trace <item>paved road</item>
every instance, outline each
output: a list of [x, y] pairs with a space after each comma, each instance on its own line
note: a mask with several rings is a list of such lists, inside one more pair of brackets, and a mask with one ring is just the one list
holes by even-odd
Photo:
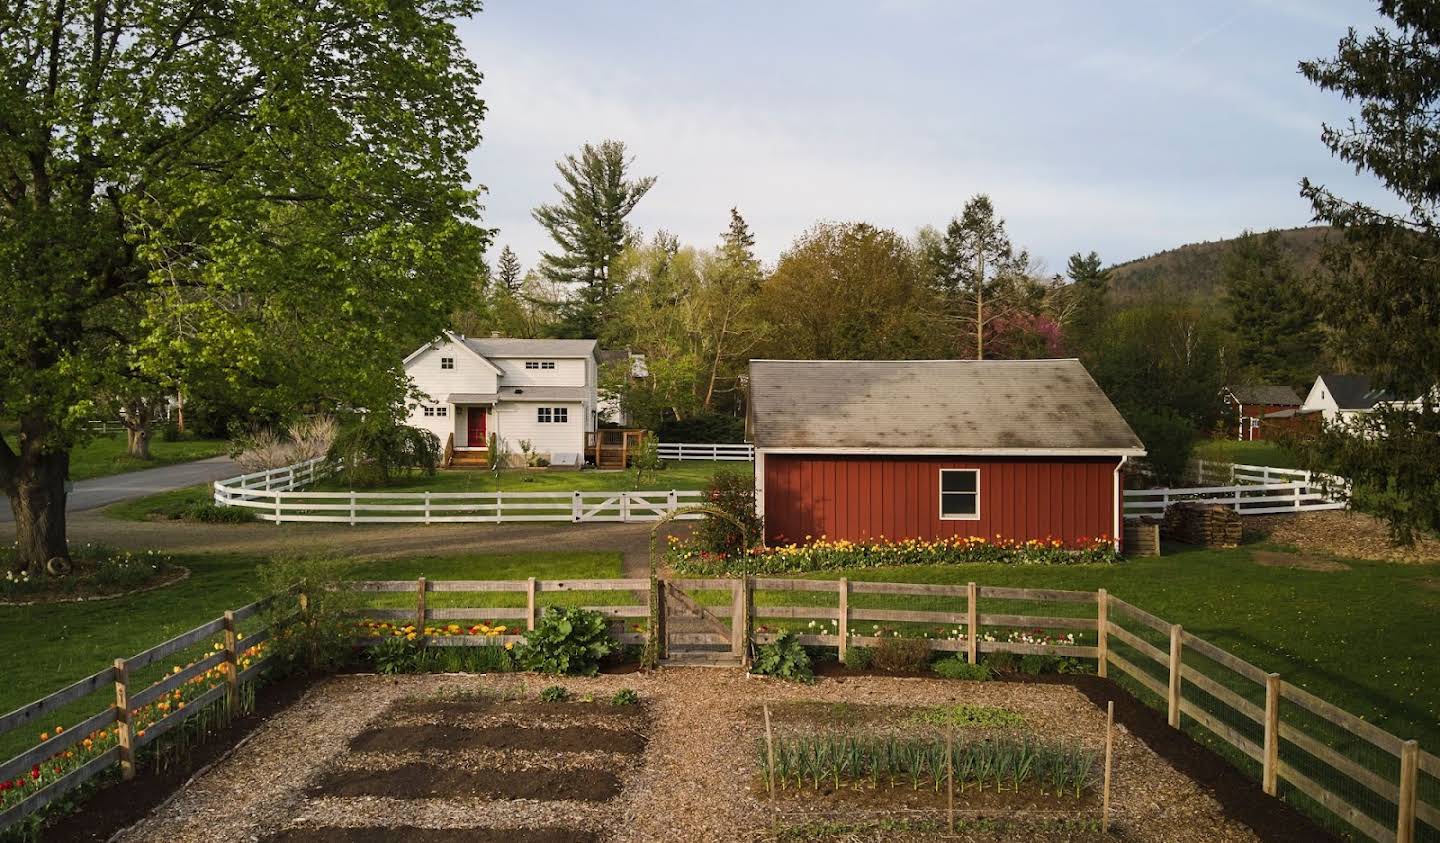
[[[123, 500], [215, 481], [242, 473], [229, 457], [222, 456], [76, 482], [67, 500], [67, 512], [77, 512], [99, 508]], [[14, 521], [8, 504], [0, 507], [0, 522], [6, 523]]]

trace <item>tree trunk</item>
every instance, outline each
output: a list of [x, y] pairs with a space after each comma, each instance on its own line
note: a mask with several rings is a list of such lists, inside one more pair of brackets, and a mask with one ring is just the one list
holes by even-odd
[[42, 571], [46, 562], [55, 556], [69, 558], [66, 536], [66, 501], [65, 482], [68, 472], [69, 452], [26, 455], [28, 466], [15, 479], [9, 498], [15, 522], [17, 548], [12, 568], [17, 572], [28, 570], [35, 572]]
[[977, 256], [978, 270], [976, 280], [976, 360], [983, 360], [984, 346], [984, 279], [985, 265], [983, 250]]
[[130, 403], [122, 415], [122, 419], [127, 429], [127, 452], [129, 456], [143, 460], [151, 460], [150, 447], [152, 407], [149, 401], [141, 399]]

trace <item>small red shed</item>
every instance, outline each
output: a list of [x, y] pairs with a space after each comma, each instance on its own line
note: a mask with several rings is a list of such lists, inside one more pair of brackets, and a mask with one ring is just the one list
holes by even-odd
[[1123, 463], [1146, 452], [1141, 442], [1077, 359], [1039, 360], [845, 361], [755, 360], [750, 363], [749, 433], [755, 448], [756, 499], [770, 543], [803, 542], [810, 538], [861, 540], [979, 536], [1020, 541], [1053, 538], [1069, 542], [1109, 535], [1118, 543], [1122, 532]]

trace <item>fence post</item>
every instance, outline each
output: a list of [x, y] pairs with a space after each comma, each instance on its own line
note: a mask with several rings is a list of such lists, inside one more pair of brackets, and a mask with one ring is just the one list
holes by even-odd
[[496, 523], [500, 523], [503, 522], [503, 491], [496, 491], [495, 519]]
[[537, 582], [535, 577], [529, 577], [527, 581], [526, 592], [527, 605], [526, 608], [526, 617], [527, 631], [532, 631], [536, 628], [537, 616]]
[[1278, 673], [1268, 673], [1266, 679], [1266, 696], [1265, 701], [1262, 787], [1266, 795], [1275, 796], [1278, 790], [1279, 713], [1280, 701], [1280, 677]]
[[1300, 484], [1295, 484], [1293, 491], [1294, 510], [1299, 511], [1301, 507], [1301, 492], [1302, 490]]
[[1182, 663], [1182, 628], [1180, 624], [1175, 624], [1170, 627], [1169, 681], [1168, 692], [1168, 720], [1170, 727], [1179, 729], [1180, 725], [1180, 710]]
[[1107, 589], [1097, 589], [1097, 675], [1102, 678], [1108, 677], [1108, 596]]
[[667, 503], [667, 511], [673, 513], [678, 509], [678, 496], [677, 491], [672, 489], [668, 494]]
[[1397, 834], [1397, 843], [1414, 843], [1414, 839], [1418, 772], [1418, 744], [1414, 739], [1403, 742], [1401, 749]]
[[667, 594], [666, 580], [657, 578], [655, 582], [656, 593], [655, 597], [656, 613], [654, 620], [655, 632], [657, 643], [657, 659], [665, 659], [668, 655], [668, 632], [666, 620], [667, 610], [666, 600]]
[[620, 500], [621, 510], [621, 521], [629, 524], [631, 516], [631, 500], [629, 492], [622, 492]]
[[423, 638], [426, 625], [426, 597], [427, 585], [425, 576], [421, 576], [417, 578], [417, 613], [416, 630], [419, 637]]
[[356, 526], [357, 508], [357, 502], [355, 490], [351, 490], [349, 500], [349, 522], [350, 526]]
[[431, 522], [431, 492], [428, 490], [424, 492], [424, 516], [425, 524], [429, 525]]
[[277, 526], [281, 523], [282, 515], [282, 498], [284, 493], [281, 491], [276, 491], [273, 493], [275, 496], [275, 523]]
[[846, 663], [848, 652], [848, 645], [849, 593], [850, 589], [847, 577], [841, 577], [838, 582], [838, 658], [841, 663]]
[[978, 585], [974, 582], [968, 582], [967, 587], [967, 656], [969, 663], [973, 665], [977, 663], [978, 655]]
[[581, 492], [577, 490], [573, 493], [572, 500], [572, 522], [577, 523], [581, 521], [583, 509], [583, 505]]
[[131, 714], [128, 699], [128, 669], [126, 659], [116, 658], [114, 664], [116, 673], [115, 686], [117, 717], [117, 741], [119, 748], [119, 759], [123, 781], [133, 779], [135, 774], [133, 740]]
[[746, 591], [744, 577], [732, 580], [732, 616], [731, 643], [732, 655], [741, 656], [745, 652], [746, 635], [744, 626], [745, 614]]
[[754, 578], [746, 574], [743, 578], [744, 595], [743, 600], [744, 621], [742, 627], [744, 638], [744, 643], [741, 654], [741, 665], [748, 669], [751, 663], [750, 646], [752, 640], [754, 592]]
[[224, 663], [226, 667], [226, 704], [233, 717], [239, 701], [238, 688], [237, 633], [233, 610], [226, 610], [223, 616], [224, 626], [223, 631]]

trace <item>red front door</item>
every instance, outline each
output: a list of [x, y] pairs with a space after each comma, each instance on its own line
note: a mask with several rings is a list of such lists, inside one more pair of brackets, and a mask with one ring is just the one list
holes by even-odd
[[486, 445], [487, 436], [486, 427], [486, 407], [470, 407], [468, 411], [467, 424], [467, 446], [472, 447], [482, 447]]

